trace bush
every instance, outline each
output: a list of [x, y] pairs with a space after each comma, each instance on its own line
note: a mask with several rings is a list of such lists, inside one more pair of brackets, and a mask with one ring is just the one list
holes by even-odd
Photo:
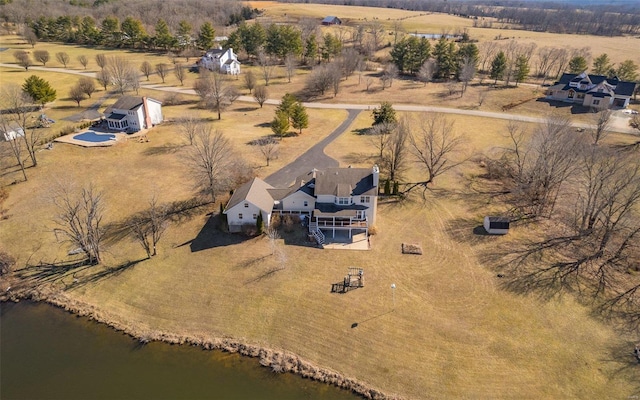
[[293, 231], [300, 220], [298, 215], [288, 214], [281, 216], [282, 221], [282, 225], [285, 232], [289, 233]]
[[183, 100], [182, 96], [178, 93], [177, 93], [171, 92], [173, 93], [170, 93], [164, 98], [163, 103], [164, 106], [171, 106], [178, 105], [182, 104]]
[[391, 185], [389, 179], [385, 180], [384, 189], [384, 194], [386, 195], [390, 195], [391, 193]]
[[399, 183], [398, 181], [394, 181], [393, 186], [393, 190], [392, 194], [394, 195], [398, 195], [399, 191]]

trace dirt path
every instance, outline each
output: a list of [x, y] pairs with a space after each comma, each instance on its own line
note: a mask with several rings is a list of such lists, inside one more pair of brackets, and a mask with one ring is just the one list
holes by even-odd
[[308, 150], [292, 162], [270, 175], [264, 181], [276, 187], [286, 187], [292, 183], [296, 177], [308, 172], [312, 168], [322, 169], [340, 166], [338, 161], [326, 155], [324, 152], [325, 147], [347, 130], [351, 125], [361, 110], [348, 109], [348, 117], [329, 135]]
[[[397, 111], [414, 112], [433, 112], [462, 115], [536, 123], [540, 123], [545, 122], [546, 118], [536, 117], [500, 112], [496, 112], [428, 106], [395, 104], [393, 106]], [[379, 104], [331, 104], [310, 102], [302, 104], [306, 107], [320, 109], [368, 110], [376, 108]], [[615, 121], [610, 128], [611, 131], [632, 134], [637, 133], [627, 125], [628, 118], [619, 110], [614, 112]], [[141, 88], [193, 95], [197, 94], [193, 89], [189, 89], [177, 87], [171, 87], [158, 84], [141, 84]], [[59, 68], [38, 67], [32, 66], [29, 70], [38, 70], [63, 73], [67, 73], [85, 76], [91, 76], [95, 77], [95, 73]], [[236, 100], [244, 102], [256, 103], [252, 96], [241, 96]], [[573, 123], [572, 126], [585, 129], [591, 128], [592, 124], [582, 123]], [[0, 67], [23, 69], [15, 64], [0, 63]], [[269, 99], [264, 104], [276, 105], [279, 104], [279, 100]]]

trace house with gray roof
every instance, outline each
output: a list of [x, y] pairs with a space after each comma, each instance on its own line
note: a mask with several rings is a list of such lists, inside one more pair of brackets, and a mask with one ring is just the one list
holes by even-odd
[[117, 102], [105, 110], [106, 119], [109, 129], [131, 133], [150, 128], [163, 121], [162, 108], [161, 110], [162, 103], [158, 100], [146, 97], [128, 96], [122, 96]]
[[326, 16], [321, 22], [322, 25], [341, 25], [342, 23], [341, 19], [335, 16]]
[[601, 75], [591, 75], [584, 72], [580, 74], [572, 74], [564, 73], [558, 82], [554, 85], [548, 88], [546, 97], [549, 99], [580, 104], [584, 106], [598, 109], [615, 108], [626, 108], [629, 104], [631, 97], [635, 91], [636, 83], [632, 82], [621, 81], [616, 77], [609, 78]]
[[369, 234], [369, 229], [375, 224], [377, 208], [377, 197], [379, 189], [379, 168], [375, 164], [372, 168], [331, 168], [324, 170], [313, 170], [297, 178], [294, 184], [286, 188], [275, 188], [258, 178], [249, 181], [234, 192], [224, 212], [227, 216], [229, 231], [234, 232], [242, 231], [242, 225], [255, 225], [258, 213], [262, 213], [265, 226], [269, 226], [272, 214], [295, 214], [307, 218], [309, 233], [315, 237], [319, 244], [323, 244], [327, 237], [335, 238], [338, 233], [350, 239], [356, 234]]
[[201, 58], [198, 62], [198, 65], [209, 70], [226, 74], [236, 75], [240, 74], [240, 63], [237, 58], [237, 57], [232, 48], [225, 49], [223, 50], [221, 46], [217, 48], [208, 50]]

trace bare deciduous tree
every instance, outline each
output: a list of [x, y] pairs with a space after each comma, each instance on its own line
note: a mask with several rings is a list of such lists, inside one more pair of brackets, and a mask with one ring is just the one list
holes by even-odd
[[318, 93], [324, 95], [327, 90], [331, 87], [334, 81], [335, 74], [334, 67], [329, 64], [321, 64], [313, 69], [313, 70], [308, 77], [305, 85], [306, 89], [312, 93]]
[[101, 245], [106, 231], [102, 226], [102, 220], [105, 208], [102, 193], [98, 191], [92, 186], [85, 187], [79, 190], [72, 187], [59, 186], [52, 197], [57, 213], [54, 219], [57, 226], [54, 230], [57, 238], [70, 243], [84, 253], [90, 264], [96, 264], [101, 262]]
[[163, 83], [165, 83], [165, 79], [169, 72], [169, 66], [164, 63], [160, 63], [155, 65], [155, 70], [157, 74], [162, 80]]
[[149, 81], [149, 76], [153, 73], [153, 69], [152, 64], [147, 61], [145, 61], [141, 64], [140, 69], [140, 70], [144, 76], [145, 76], [147, 81]]
[[428, 82], [431, 81], [436, 70], [436, 62], [432, 59], [427, 59], [420, 68], [417, 74], [418, 79], [426, 86]]
[[407, 144], [408, 144], [410, 133], [410, 123], [407, 117], [403, 117], [396, 125], [389, 135], [387, 140], [387, 144], [383, 153], [382, 160], [382, 166], [386, 171], [390, 180], [395, 181], [401, 177], [402, 173], [406, 170], [407, 166], [409, 151]]
[[288, 81], [289, 82], [291, 82], [291, 79], [295, 74], [296, 69], [297, 65], [297, 60], [295, 55], [291, 53], [288, 53], [284, 59], [284, 63], [286, 70]]
[[262, 108], [264, 103], [265, 103], [268, 98], [268, 90], [266, 86], [260, 85], [255, 88], [253, 97], [260, 106]]
[[82, 92], [88, 96], [90, 99], [92, 95], [96, 90], [96, 88], [94, 80], [88, 77], [81, 77], [78, 82], [78, 86], [81, 88]]
[[258, 54], [258, 63], [260, 67], [262, 72], [262, 76], [265, 82], [265, 86], [268, 86], [276, 67], [274, 60], [262, 50]]
[[85, 55], [79, 55], [77, 58], [79, 62], [83, 67], [85, 69], [87, 68], [89, 61], [88, 57]]
[[65, 52], [57, 52], [55, 56], [56, 56], [56, 60], [63, 65], [65, 69], [70, 60], [70, 56]]
[[80, 102], [86, 98], [84, 92], [82, 88], [79, 84], [76, 84], [70, 89], [69, 94], [69, 98], [76, 102], [78, 107], [80, 107]]
[[471, 58], [466, 57], [462, 62], [460, 69], [459, 79], [463, 84], [462, 88], [461, 97], [466, 92], [468, 84], [474, 77], [476, 72], [476, 68], [475, 63]]
[[221, 118], [221, 114], [222, 110], [233, 102], [238, 96], [237, 90], [230, 84], [227, 77], [217, 72], [211, 72], [207, 70], [202, 70], [199, 78], [195, 81], [194, 89], [206, 106], [211, 108], [217, 112], [219, 121]]
[[184, 85], [184, 80], [186, 79], [187, 75], [187, 74], [186, 70], [182, 64], [176, 62], [174, 70], [174, 73], [176, 77], [180, 82], [181, 86]]
[[28, 52], [21, 50], [17, 50], [19, 51], [14, 52], [14, 57], [19, 65], [23, 67], [24, 67], [26, 71], [32, 65], [32, 61]]
[[46, 50], [36, 50], [33, 52], [34, 58], [35, 60], [42, 63], [44, 67], [46, 64], [50, 59], [50, 53]]
[[135, 84], [135, 81], [139, 81], [137, 71], [129, 61], [123, 57], [119, 56], [112, 56], [108, 61], [105, 69], [111, 79], [111, 83], [116, 87], [116, 90], [122, 94], [126, 91], [132, 89]]
[[441, 114], [431, 114], [422, 116], [419, 120], [417, 129], [409, 138], [412, 151], [425, 175], [423, 181], [408, 184], [405, 192], [408, 192], [419, 186], [424, 187], [423, 194], [431, 183], [439, 176], [465, 162], [464, 158], [458, 158], [457, 155], [461, 149], [463, 141], [462, 137], [455, 134], [453, 129], [454, 123]]
[[109, 71], [105, 69], [102, 70], [97, 72], [96, 75], [96, 79], [104, 89], [106, 91], [108, 86], [112, 83], [112, 80]]
[[[23, 155], [24, 151], [23, 142], [17, 137], [7, 139], [7, 146], [9, 150], [5, 154], [4, 148], [0, 146], [0, 154], [3, 158], [9, 155], [15, 159], [23, 175], [24, 181], [29, 180], [26, 174], [24, 157]], [[7, 134], [18, 129], [17, 125], [12, 123], [7, 114], [0, 114], [0, 129], [6, 134]]]
[[96, 64], [102, 69], [100, 70], [104, 70], [108, 64], [109, 60], [106, 54], [102, 53], [95, 55]]
[[203, 123], [203, 121], [192, 114], [187, 115], [182, 117], [177, 120], [180, 132], [185, 139], [189, 142], [189, 145], [193, 145], [195, 137], [200, 130]]
[[609, 129], [611, 122], [612, 110], [606, 109], [598, 112], [594, 113], [593, 119], [594, 127], [589, 130], [593, 141], [593, 145], [598, 145], [600, 141], [606, 138], [610, 133]]
[[[44, 130], [35, 128], [31, 122], [34, 117], [34, 101], [28, 94], [24, 92], [20, 86], [13, 84], [9, 84], [2, 88], [0, 99], [2, 108], [8, 112], [2, 115], [6, 122], [11, 128], [22, 130], [23, 135], [14, 139], [20, 140], [24, 143], [24, 147], [18, 146], [27, 151], [33, 166], [38, 166], [37, 154], [43, 138]], [[19, 153], [14, 151], [14, 155]], [[18, 150], [17, 146], [15, 150]]]
[[242, 162], [234, 154], [230, 141], [225, 137], [221, 131], [217, 131], [213, 132], [210, 126], [202, 125], [195, 137], [192, 145], [188, 154], [188, 159], [192, 174], [197, 186], [202, 193], [211, 197], [211, 201], [215, 202], [218, 194], [227, 191], [235, 184], [236, 174], [241, 173], [242, 167], [238, 164]]
[[256, 80], [254, 72], [250, 70], [244, 74], [244, 86], [249, 90], [249, 94], [251, 94], [253, 89], [256, 87]]
[[133, 238], [142, 246], [146, 253], [148, 258], [157, 255], [157, 245], [161, 239], [169, 224], [169, 220], [168, 207], [158, 203], [157, 196], [153, 196], [149, 202], [149, 208], [144, 211], [139, 213], [131, 218], [127, 225]]
[[375, 146], [378, 151], [378, 156], [381, 160], [383, 158], [385, 151], [389, 142], [389, 137], [391, 133], [395, 130], [396, 126], [396, 122], [388, 122], [387, 121], [374, 125], [366, 131], [370, 138], [370, 142]]
[[278, 141], [270, 137], [265, 138], [258, 139], [257, 144], [261, 154], [265, 157], [266, 165], [269, 166], [272, 159], [277, 159], [279, 150], [279, 145]]

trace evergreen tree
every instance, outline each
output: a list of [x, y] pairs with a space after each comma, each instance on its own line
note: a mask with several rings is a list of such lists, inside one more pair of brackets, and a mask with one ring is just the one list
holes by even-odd
[[398, 181], [394, 181], [393, 186], [392, 194], [394, 195], [398, 195], [399, 191], [399, 183]]
[[308, 119], [308, 115], [306, 109], [300, 102], [296, 102], [292, 107], [291, 112], [291, 116], [290, 116], [292, 123], [292, 127], [299, 130], [299, 134], [302, 134], [302, 129], [307, 128], [309, 123]]
[[301, 32], [290, 25], [279, 25], [273, 24], [266, 30], [266, 41], [265, 50], [268, 54], [273, 55], [283, 60], [287, 54], [291, 53], [297, 56], [301, 55], [303, 48], [301, 36]]
[[526, 55], [521, 55], [516, 59], [515, 70], [515, 75], [516, 87], [518, 83], [524, 81], [527, 77], [529, 75], [530, 69]]
[[570, 61], [568, 65], [569, 71], [571, 73], [578, 74], [583, 72], [587, 70], [588, 66], [585, 58], [581, 56], [574, 56]]
[[600, 75], [604, 75], [608, 74], [611, 69], [613, 69], [614, 65], [610, 60], [607, 54], [603, 53], [594, 60], [592, 70], [594, 74]]
[[282, 112], [290, 118], [292, 116], [293, 110], [294, 105], [298, 102], [297, 98], [293, 95], [287, 92], [282, 98], [280, 103], [275, 112]]
[[308, 59], [314, 60], [318, 53], [318, 48], [316, 35], [315, 34], [311, 34], [307, 39], [305, 45], [305, 49], [304, 53], [305, 61]]
[[389, 102], [382, 102], [379, 108], [373, 109], [373, 117], [374, 121], [372, 125], [376, 125], [384, 123], [389, 123], [393, 124], [397, 123], [397, 119], [395, 111], [391, 103]]
[[256, 231], [258, 235], [261, 235], [262, 234], [264, 230], [264, 226], [263, 219], [261, 211], [258, 211], [258, 214], [256, 220]]
[[[206, 22], [200, 26], [200, 30], [198, 36], [197, 43], [199, 48], [203, 50], [207, 50], [212, 48], [215, 38], [215, 31], [213, 27], [210, 22]], [[237, 52], [240, 48], [235, 47]], [[231, 47], [234, 47], [232, 43]]]
[[453, 42], [449, 42], [443, 35], [439, 40], [434, 49], [433, 54], [437, 64], [437, 68], [436, 77], [443, 79], [450, 79], [453, 74], [457, 71], [457, 61], [455, 43]]
[[389, 179], [388, 179], [386, 180], [385, 181], [384, 188], [384, 192], [386, 195], [390, 195], [391, 193], [391, 184]]
[[165, 20], [161, 18], [158, 21], [155, 26], [155, 34], [154, 38], [156, 46], [161, 48], [167, 50], [175, 46], [176, 40], [172, 35], [167, 24]]
[[123, 38], [128, 45], [135, 48], [138, 44], [142, 42], [147, 35], [143, 25], [141, 21], [132, 17], [128, 17], [121, 23], [121, 28], [124, 38]]
[[39, 103], [43, 105], [48, 102], [54, 101], [56, 98], [56, 90], [50, 86], [49, 82], [35, 75], [33, 75], [26, 79], [22, 87], [23, 91], [28, 94], [33, 98], [34, 102]]
[[241, 47], [250, 55], [257, 56], [260, 49], [265, 43], [266, 39], [266, 34], [264, 28], [258, 23], [249, 25], [243, 22], [238, 28], [237, 31], [241, 43]]
[[504, 52], [500, 51], [492, 61], [491, 66], [490, 78], [495, 79], [494, 84], [497, 84], [497, 79], [502, 79], [506, 70], [507, 64], [507, 60]]
[[276, 136], [280, 137], [284, 137], [288, 131], [290, 126], [289, 120], [289, 116], [284, 112], [277, 110], [275, 117], [271, 124], [271, 129]]
[[425, 38], [419, 39], [414, 36], [408, 36], [397, 42], [393, 47], [390, 54], [393, 62], [401, 72], [415, 74], [429, 57], [431, 52], [430, 44]]
[[118, 44], [120, 40], [120, 23], [117, 17], [111, 16], [104, 18], [101, 24], [101, 31], [100, 29], [103, 44], [110, 46], [114, 46]]
[[624, 60], [620, 65], [616, 71], [616, 74], [620, 80], [627, 81], [636, 81], [638, 78], [638, 65], [632, 60]]

